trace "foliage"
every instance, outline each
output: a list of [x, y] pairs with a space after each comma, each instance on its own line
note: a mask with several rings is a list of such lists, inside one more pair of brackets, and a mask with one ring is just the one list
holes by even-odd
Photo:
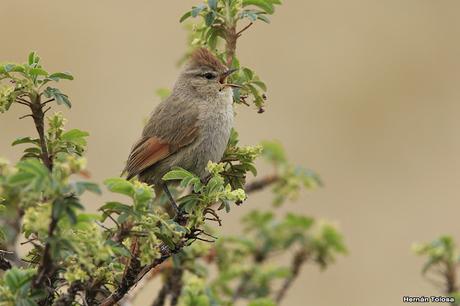
[[[422, 274], [435, 286], [440, 290], [459, 301], [460, 297], [460, 293], [457, 281], [458, 267], [460, 263], [459, 250], [455, 242], [451, 236], [442, 236], [428, 243], [416, 244], [413, 246], [413, 250], [416, 255], [426, 257], [427, 260], [422, 269]], [[458, 306], [458, 302], [453, 304]]]
[[[123, 200], [104, 203], [97, 214], [85, 214], [81, 196], [88, 192], [101, 194], [99, 185], [87, 180], [85, 153], [89, 133], [76, 129], [66, 130], [64, 116], [59, 112], [46, 116], [53, 102], [71, 108], [70, 98], [53, 84], [62, 80], [74, 80], [70, 73], [48, 73], [42, 65], [38, 54], [31, 52], [25, 64], [0, 64], [0, 112], [7, 112], [13, 105], [27, 108], [37, 130], [37, 137], [23, 136], [13, 141], [12, 146], [25, 146], [23, 156], [14, 166], [0, 159], [0, 268], [5, 271], [0, 282], [0, 305], [114, 305], [153, 268], [166, 267], [161, 273], [165, 289], [159, 293], [158, 300], [162, 306], [160, 294], [172, 295], [173, 305], [232, 305], [237, 299], [244, 299], [252, 306], [277, 305], [304, 263], [314, 263], [323, 268], [333, 262], [336, 256], [346, 251], [341, 234], [332, 226], [295, 213], [280, 217], [274, 208], [296, 198], [303, 187], [312, 188], [322, 184], [313, 172], [289, 163], [281, 145], [275, 141], [253, 146], [240, 146], [237, 132], [233, 131], [221, 163], [208, 163], [209, 180], [203, 182], [193, 173], [181, 168], [174, 168], [164, 176], [163, 180], [179, 182], [173, 191], [183, 214], [171, 218], [166, 197], [156, 195], [153, 187], [134, 179], [110, 178], [103, 183], [111, 193], [124, 196]], [[194, 7], [181, 18], [197, 17], [198, 22], [192, 27], [191, 46], [204, 45], [212, 49], [228, 66], [240, 68], [230, 81], [240, 86], [234, 90], [235, 103], [253, 103], [262, 113], [267, 87], [251, 69], [241, 66], [235, 54], [237, 40], [249, 26], [237, 31], [238, 21], [267, 22], [280, 0], [209, 0]], [[209, 225], [222, 222], [214, 208], [229, 212], [234, 205], [244, 202], [250, 193], [273, 185], [275, 206], [252, 212], [242, 219], [243, 235], [222, 236], [215, 242], [216, 230]], [[274, 174], [251, 183], [246, 182], [248, 174], [257, 175], [256, 160], [261, 154], [274, 166]], [[280, 264], [271, 259], [290, 252], [294, 254], [289, 265]], [[21, 258], [15, 250], [18, 240], [28, 246], [27, 254]], [[168, 88], [157, 91], [162, 100], [169, 94]], [[217, 275], [211, 277], [212, 265], [218, 270]], [[276, 291], [275, 284], [281, 281], [283, 285]]]

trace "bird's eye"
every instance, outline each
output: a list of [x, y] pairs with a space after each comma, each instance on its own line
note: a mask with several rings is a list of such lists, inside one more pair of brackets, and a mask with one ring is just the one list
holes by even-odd
[[206, 73], [203, 75], [206, 79], [211, 80], [216, 78], [216, 77], [213, 73], [207, 72], [209, 73]]

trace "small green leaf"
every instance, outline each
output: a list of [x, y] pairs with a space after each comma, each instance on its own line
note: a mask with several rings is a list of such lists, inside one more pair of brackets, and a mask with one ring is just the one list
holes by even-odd
[[181, 23], [190, 17], [191, 17], [192, 13], [193, 12], [189, 11], [185, 13], [180, 19], [180, 23]]
[[191, 16], [193, 17], [197, 17], [200, 13], [202, 11], [206, 8], [206, 5], [202, 3], [197, 6], [193, 8], [192, 7]]
[[54, 98], [56, 101], [58, 105], [64, 104], [65, 105], [69, 108], [71, 107], [71, 104], [69, 99], [67, 95], [63, 94], [59, 89], [55, 88], [47, 87], [44, 92], [45, 96], [48, 98]]
[[85, 137], [89, 136], [89, 133], [78, 129], [72, 129], [62, 134], [61, 139], [65, 141], [73, 143], [80, 146], [86, 146], [87, 142], [85, 138]]
[[60, 80], [58, 79], [74, 80], [74, 78], [70, 73], [58, 72], [56, 73], [54, 73], [48, 76], [51, 79]]
[[76, 182], [75, 185], [75, 189], [78, 195], [80, 195], [84, 193], [85, 191], [89, 191], [94, 193], [97, 194], [101, 194], [101, 191], [99, 187], [96, 183], [88, 182], [80, 181], [82, 182]]
[[219, 1], [215, 0], [208, 0], [208, 6], [209, 6], [211, 10], [216, 10], [217, 8], [217, 2]]
[[166, 181], [175, 180], [180, 180], [191, 177], [195, 177], [196, 176], [192, 173], [184, 169], [177, 167], [175, 167], [175, 168], [164, 175], [162, 179]]
[[105, 180], [104, 183], [111, 192], [123, 194], [128, 196], [133, 197], [134, 195], [135, 190], [131, 182], [128, 181], [122, 178], [112, 178]]
[[29, 73], [31, 74], [29, 75], [36, 76], [40, 76], [38, 75], [44, 76], [48, 76], [48, 72], [41, 68], [34, 68], [30, 69]]
[[274, 12], [274, 4], [271, 3], [266, 0], [243, 0], [243, 7], [250, 6], [252, 5], [258, 7], [264, 11], [268, 14], [273, 14]]
[[216, 13], [213, 11], [208, 12], [205, 16], [205, 24], [209, 27], [213, 24], [216, 17]]
[[35, 51], [34, 51], [30, 53], [28, 57], [28, 64], [31, 65], [35, 63], [35, 59], [36, 55]]
[[28, 143], [38, 144], [38, 139], [33, 139], [29, 137], [21, 137], [23, 138], [18, 138], [10, 145], [14, 146], [19, 144], [23, 144]]

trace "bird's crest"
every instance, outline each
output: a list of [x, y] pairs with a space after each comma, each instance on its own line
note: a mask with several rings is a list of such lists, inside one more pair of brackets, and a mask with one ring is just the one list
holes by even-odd
[[208, 66], [217, 70], [218, 71], [224, 71], [227, 69], [217, 57], [211, 52], [208, 49], [204, 48], [198, 48], [192, 53], [191, 58], [191, 63], [192, 65], [203, 66]]

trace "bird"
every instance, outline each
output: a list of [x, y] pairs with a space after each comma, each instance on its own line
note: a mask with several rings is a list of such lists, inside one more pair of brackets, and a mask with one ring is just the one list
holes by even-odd
[[140, 181], [154, 186], [156, 193], [165, 192], [171, 204], [175, 214], [179, 213], [178, 207], [162, 177], [174, 167], [180, 167], [197, 175], [202, 181], [206, 181], [210, 174], [206, 169], [208, 162], [219, 162], [222, 158], [228, 142], [234, 122], [233, 95], [232, 87], [238, 86], [226, 82], [228, 77], [238, 69], [228, 69], [209, 49], [202, 47], [193, 51], [188, 62], [177, 78], [171, 94], [154, 109], [143, 130], [140, 139], [133, 145], [124, 170], [129, 180], [136, 176]]

